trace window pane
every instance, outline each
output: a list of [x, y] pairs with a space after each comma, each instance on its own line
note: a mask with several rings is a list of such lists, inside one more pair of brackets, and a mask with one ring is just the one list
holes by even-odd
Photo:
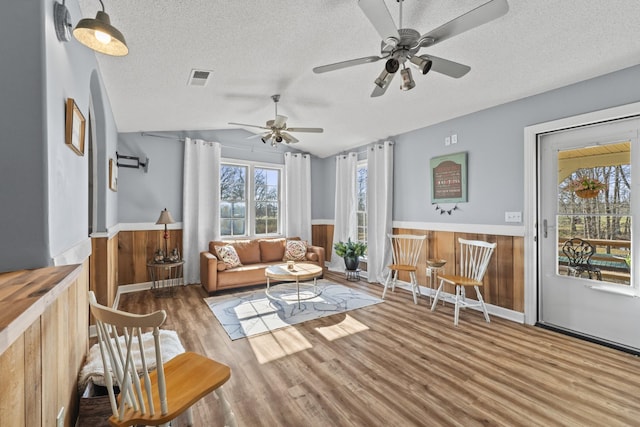
[[255, 181], [255, 234], [266, 234], [279, 233], [279, 227], [280, 181], [280, 170], [261, 168], [256, 168], [254, 173]]
[[222, 164], [220, 170], [220, 234], [224, 236], [237, 235], [244, 235], [246, 230], [246, 179], [248, 167], [239, 165], [228, 165]]
[[558, 273], [572, 276], [587, 277], [617, 284], [630, 285], [631, 243], [631, 228], [630, 189], [631, 181], [630, 142], [624, 142], [558, 151], [558, 214], [557, 218], [558, 248]]
[[358, 166], [356, 179], [357, 199], [357, 237], [359, 241], [366, 243], [367, 239], [367, 201], [366, 197], [367, 187], [367, 166], [363, 164]]

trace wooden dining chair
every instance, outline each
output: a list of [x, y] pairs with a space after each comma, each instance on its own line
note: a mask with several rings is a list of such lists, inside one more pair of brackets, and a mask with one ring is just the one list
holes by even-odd
[[414, 302], [417, 305], [417, 297], [420, 293], [416, 275], [420, 253], [426, 239], [426, 235], [395, 235], [389, 234], [388, 237], [390, 239], [392, 251], [392, 264], [388, 266], [389, 271], [386, 278], [382, 297], [384, 299], [389, 286], [391, 283], [391, 290], [394, 291], [398, 276], [399, 271], [409, 272], [410, 284]]
[[[456, 292], [455, 297], [454, 326], [458, 326], [460, 308], [478, 306], [482, 309], [486, 322], [491, 322], [482, 295], [479, 288], [483, 286], [483, 278], [488, 267], [491, 256], [497, 244], [480, 241], [468, 240], [459, 238], [460, 250], [459, 256], [460, 264], [459, 275], [449, 275], [445, 274], [439, 275], [440, 279], [440, 283], [431, 307], [431, 311], [435, 310], [438, 301], [440, 297], [445, 283], [454, 284]], [[472, 287], [476, 290], [477, 302], [466, 301], [465, 287]]]
[[[235, 416], [222, 392], [222, 385], [230, 378], [231, 372], [229, 367], [199, 354], [191, 352], [182, 353], [167, 361], [163, 361], [158, 329], [166, 319], [166, 312], [162, 310], [142, 315], [127, 313], [98, 304], [94, 293], [90, 290], [89, 297], [91, 312], [95, 318], [99, 346], [104, 369], [104, 378], [113, 415], [108, 420], [111, 426], [115, 427], [136, 425], [166, 425], [181, 414], [186, 412], [188, 425], [194, 425], [190, 406], [214, 390], [224, 413], [225, 426], [236, 427]], [[149, 329], [153, 331], [153, 348], [146, 353], [143, 345], [142, 332]], [[136, 370], [136, 358], [141, 364], [141, 373]], [[149, 373], [154, 358], [156, 368]], [[119, 394], [114, 390], [114, 386], [119, 387]]]

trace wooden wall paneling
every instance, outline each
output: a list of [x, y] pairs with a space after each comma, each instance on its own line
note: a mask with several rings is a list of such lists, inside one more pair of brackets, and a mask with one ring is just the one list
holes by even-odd
[[513, 237], [513, 274], [512, 278], [513, 292], [513, 310], [524, 313], [524, 237], [516, 236], [518, 237]]
[[0, 413], [2, 425], [13, 426], [27, 426], [26, 419], [24, 369], [25, 371], [25, 350], [24, 335], [15, 341], [0, 357]]
[[497, 239], [497, 246], [495, 250], [496, 265], [495, 280], [497, 291], [497, 305], [510, 309], [514, 308], [513, 266], [514, 257], [513, 244], [513, 237], [509, 236], [495, 236]]
[[135, 283], [133, 273], [134, 269], [133, 248], [133, 243], [134, 233], [130, 231], [120, 231], [118, 234], [118, 263], [117, 261], [118, 268], [118, 285]]
[[331, 259], [333, 243], [333, 236], [334, 226], [330, 224], [319, 224], [317, 225], [312, 225], [312, 245], [317, 246], [323, 247], [325, 250], [325, 259], [328, 263]]
[[107, 296], [108, 306], [112, 306], [116, 296], [119, 272], [119, 254], [118, 250], [119, 234], [117, 234], [109, 239], [107, 243], [107, 249], [108, 257], [107, 261], [108, 281]]
[[108, 278], [107, 261], [109, 257], [107, 247], [107, 237], [95, 237], [91, 239], [92, 247], [92, 253], [90, 257], [90, 275], [91, 289], [96, 294], [96, 298], [98, 302], [105, 305], [109, 305], [108, 292]]
[[[38, 321], [32, 324], [24, 333], [24, 376], [25, 392], [24, 396], [25, 406], [25, 426], [38, 426], [42, 425], [42, 356], [43, 350], [41, 346], [41, 323]], [[4, 411], [0, 410], [0, 414], [4, 414]], [[85, 317], [84, 322], [88, 321]], [[4, 399], [0, 398], [0, 402]]]
[[42, 357], [42, 426], [55, 426], [58, 407], [57, 377], [58, 379], [58, 359], [57, 344], [59, 341], [57, 319], [59, 300], [57, 298], [44, 312], [41, 317], [41, 348], [47, 352]]

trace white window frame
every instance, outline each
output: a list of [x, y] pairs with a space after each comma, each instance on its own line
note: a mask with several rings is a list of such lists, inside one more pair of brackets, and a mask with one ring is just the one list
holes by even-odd
[[[368, 166], [367, 159], [357, 161], [356, 174], [356, 188], [358, 191], [358, 182], [357, 184], [358, 176], [358, 170], [364, 167], [367, 171], [367, 177], [368, 175]], [[368, 219], [368, 199], [365, 191], [365, 208], [364, 212], [365, 218], [365, 239], [364, 243], [367, 243], [368, 237], [367, 229]], [[359, 228], [358, 221], [356, 221], [356, 235], [358, 235]], [[364, 211], [356, 209], [356, 215]], [[366, 255], [360, 258], [362, 261], [366, 261]], [[358, 199], [358, 194], [356, 194], [356, 199]]]
[[[221, 166], [238, 166], [247, 168], [246, 190], [246, 219], [247, 223], [245, 227], [246, 234], [242, 235], [224, 236], [220, 235], [222, 240], [232, 240], [240, 238], [247, 238], [251, 239], [258, 238], [263, 238], [280, 237], [284, 236], [283, 230], [285, 222], [285, 215], [284, 206], [286, 202], [284, 182], [284, 165], [280, 164], [225, 158], [221, 158]], [[278, 228], [280, 233], [274, 233], [255, 235], [255, 183], [254, 181], [256, 168], [279, 170], [278, 198], [279, 214]], [[220, 234], [220, 230], [220, 224], [218, 224], [218, 230]]]

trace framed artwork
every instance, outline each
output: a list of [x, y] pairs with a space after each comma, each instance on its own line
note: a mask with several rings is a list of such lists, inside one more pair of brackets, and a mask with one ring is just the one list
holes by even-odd
[[116, 163], [114, 159], [110, 158], [109, 161], [109, 189], [113, 191], [117, 191], [117, 167]]
[[448, 203], [467, 202], [467, 152], [463, 152], [453, 154], [435, 157], [430, 160], [430, 168], [432, 184], [431, 187], [431, 203]]
[[84, 156], [85, 138], [85, 119], [83, 115], [73, 99], [72, 98], [68, 98], [66, 103], [65, 144], [71, 148], [74, 152], [80, 156]]

